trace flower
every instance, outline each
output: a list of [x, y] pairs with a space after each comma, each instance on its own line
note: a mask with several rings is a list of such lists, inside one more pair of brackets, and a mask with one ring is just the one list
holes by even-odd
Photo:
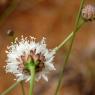
[[95, 6], [90, 4], [86, 5], [82, 10], [82, 17], [86, 20], [90, 20], [90, 21], [95, 19]]
[[36, 69], [36, 81], [41, 80], [39, 79], [44, 78], [47, 82], [48, 80], [47, 74], [51, 71], [56, 69], [55, 68], [53, 64], [53, 62], [54, 56], [56, 52], [53, 50], [51, 50], [47, 49], [45, 41], [45, 38], [43, 38], [40, 42], [36, 42], [36, 38], [32, 37], [29, 37], [29, 40], [26, 36], [25, 39], [22, 35], [21, 39], [20, 41], [17, 37], [14, 42], [15, 43], [11, 43], [11, 45], [7, 47], [7, 52], [6, 50], [7, 56], [7, 61], [6, 59], [7, 65], [5, 66], [6, 68], [6, 72], [8, 72], [13, 73], [16, 77], [17, 81], [22, 80], [24, 80], [29, 81], [31, 77], [31, 75], [29, 69], [28, 70], [25, 66], [29, 63], [27, 62], [31, 60], [35, 63], [36, 62], [38, 62], [35, 69]]

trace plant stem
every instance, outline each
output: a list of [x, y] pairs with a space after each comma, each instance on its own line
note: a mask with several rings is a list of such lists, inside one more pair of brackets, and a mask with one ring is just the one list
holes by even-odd
[[33, 91], [35, 79], [35, 66], [31, 66], [31, 70], [30, 68], [31, 73], [31, 77], [30, 84], [30, 88], [29, 95], [33, 95]]
[[76, 35], [76, 32], [82, 27], [78, 27], [82, 25], [79, 25], [79, 23], [81, 14], [81, 10], [83, 6], [84, 2], [84, 0], [81, 0], [81, 2], [78, 15], [77, 16], [74, 30], [67, 38], [67, 39], [60, 44], [56, 50], [59, 50], [71, 37], [72, 39], [71, 38], [71, 43], [69, 49], [69, 50], [65, 58], [64, 63], [62, 67], [63, 67], [61, 72], [60, 75], [58, 83], [56, 90], [55, 95], [58, 95], [59, 94], [59, 90], [60, 90], [63, 77], [64, 72], [64, 68], [65, 66], [68, 62], [69, 57], [71, 52], [73, 43]]
[[24, 85], [24, 81], [22, 81], [20, 82], [22, 91], [22, 95], [25, 95]]
[[[64, 46], [72, 37], [74, 33], [75, 32], [71, 32], [60, 45], [57, 46], [54, 50], [57, 52], [60, 48], [64, 47]], [[76, 32], [78, 32], [80, 28], [84, 23], [83, 21], [78, 27]]]
[[4, 20], [14, 11], [18, 4], [18, 1], [16, 0], [12, 0], [11, 5], [10, 3], [9, 7], [4, 11], [5, 12], [0, 15], [0, 26]]
[[[81, 10], [83, 6], [84, 0], [82, 0], [81, 3], [78, 14], [76, 20], [75, 24], [75, 28], [74, 31], [69, 34], [62, 43], [57, 46], [54, 50], [57, 51], [61, 48], [71, 39], [73, 35], [75, 30], [78, 30], [75, 32], [78, 32], [81, 27], [85, 22], [82, 18], [80, 22]], [[82, 5], [82, 6], [81, 7], [81, 5]]]
[[15, 83], [2, 93], [0, 95], [6, 95], [7, 94], [15, 88], [21, 81], [18, 81]]

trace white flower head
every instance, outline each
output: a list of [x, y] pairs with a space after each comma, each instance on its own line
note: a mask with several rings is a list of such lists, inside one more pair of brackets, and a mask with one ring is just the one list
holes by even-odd
[[54, 56], [56, 52], [53, 50], [51, 50], [47, 49], [45, 41], [45, 38], [43, 38], [40, 42], [36, 42], [36, 39], [33, 37], [29, 37], [29, 40], [26, 36], [25, 39], [22, 35], [21, 40], [18, 40], [18, 38], [16, 38], [14, 43], [13, 43], [9, 46], [7, 48], [7, 52], [6, 50], [7, 56], [7, 58], [6, 62], [7, 62], [6, 68], [6, 72], [14, 73], [13, 74], [17, 77], [15, 78], [19, 81], [20, 80], [24, 80], [29, 81], [31, 76], [30, 71], [26, 68], [25, 67], [26, 63], [27, 65], [27, 61], [31, 60], [35, 62], [36, 60], [38, 63], [36, 67], [36, 79], [37, 81], [41, 79], [42, 78], [44, 78], [47, 82], [48, 80], [47, 74], [51, 71], [56, 69], [55, 68], [53, 64], [53, 62]]

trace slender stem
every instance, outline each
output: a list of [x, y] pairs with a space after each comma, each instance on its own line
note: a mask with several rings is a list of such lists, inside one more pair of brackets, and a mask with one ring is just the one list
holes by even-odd
[[30, 84], [30, 88], [29, 95], [33, 95], [33, 91], [35, 79], [35, 66], [32, 66], [30, 70], [31, 72], [31, 77]]
[[[60, 94], [59, 93], [59, 91], [61, 87], [61, 83], [63, 78], [64, 70], [65, 65], [69, 62], [68, 61], [72, 48], [73, 43], [76, 35], [76, 32], [82, 27], [79, 28], [80, 25], [79, 24], [81, 12], [82, 6], [83, 8], [84, 0], [81, 0], [81, 2], [79, 12], [77, 16], [75, 25], [74, 32], [72, 34], [71, 33], [69, 37], [68, 36], [66, 41], [65, 39], [65, 42], [68, 41], [68, 38], [69, 40], [71, 36], [72, 37], [71, 42], [68, 53], [67, 54], [65, 58], [65, 61], [61, 72], [60, 75], [58, 83], [55, 94], [56, 95]], [[61, 46], [63, 46], [64, 43], [63, 42]], [[56, 50], [58, 50], [62, 47], [60, 47]], [[59, 46], [60, 46], [60, 45], [59, 44]]]
[[[60, 44], [53, 50], [57, 51], [61, 48], [64, 47], [64, 46], [72, 37], [74, 33], [74, 31], [70, 33], [61, 44]], [[78, 27], [76, 32], [78, 32], [80, 28], [85, 22], [82, 22]]]
[[22, 91], [22, 95], [25, 95], [24, 85], [24, 81], [22, 81], [20, 82]]
[[6, 95], [7, 94], [15, 88], [21, 81], [18, 81], [15, 83], [2, 93], [0, 95]]
[[18, 1], [16, 0], [12, 0], [11, 4], [9, 6], [4, 12], [4, 13], [0, 15], [0, 26], [4, 20], [14, 11], [18, 4]]
[[[73, 35], [75, 30], [77, 29], [76, 33], [77, 32], [78, 32], [81, 27], [85, 22], [82, 18], [80, 22], [80, 15], [81, 17], [80, 13], [81, 15], [81, 10], [83, 6], [84, 0], [82, 0], [81, 3], [78, 14], [76, 20], [75, 24], [75, 28], [74, 31], [69, 34], [62, 43], [57, 46], [54, 50], [57, 51], [61, 48], [71, 39]], [[78, 23], [79, 23], [79, 24], [78, 25]]]

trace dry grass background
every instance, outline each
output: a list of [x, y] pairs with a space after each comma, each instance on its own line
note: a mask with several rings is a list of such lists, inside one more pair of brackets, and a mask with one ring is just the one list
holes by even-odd
[[[12, 14], [6, 18], [4, 22], [0, 24], [0, 92], [1, 92], [8, 88], [11, 84], [15, 82], [14, 79], [13, 81], [14, 76], [5, 73], [3, 66], [7, 63], [5, 63], [6, 58], [5, 49], [6, 51], [6, 46], [10, 43], [11, 39], [12, 38], [8, 37], [6, 33], [8, 29], [13, 29], [11, 30], [15, 31], [15, 36], [19, 36], [20, 37], [21, 35], [28, 36], [35, 36], [38, 40], [42, 38], [43, 36], [47, 38], [47, 43], [49, 48], [53, 48], [59, 44], [61, 43], [61, 41], [65, 39], [65, 38], [73, 29], [75, 18], [76, 15], [79, 7], [80, 1], [81, 0], [18, 0], [19, 2], [18, 6]], [[95, 22], [90, 22], [83, 26], [83, 27], [79, 33], [77, 33], [77, 36], [73, 46], [72, 53], [69, 60], [69, 64], [67, 65], [65, 69], [65, 73], [62, 87], [60, 95], [95, 95]], [[68, 45], [67, 45], [57, 53], [55, 59], [56, 72], [53, 72], [49, 77], [49, 82], [45, 82], [42, 80], [37, 83], [35, 88], [34, 95], [54, 95], [54, 91], [56, 87], [58, 78], [59, 76], [59, 72], [61, 68], [64, 61], [64, 56], [66, 52], [68, 49]], [[0, 13], [1, 15], [10, 4], [11, 0], [0, 0]], [[21, 95], [21, 90], [20, 85], [10, 93], [7, 95]], [[26, 95], [28, 95], [28, 91], [29, 87], [27, 82], [25, 85], [26, 93]], [[86, 3], [95, 3], [95, 1], [93, 0], [86, 0]]]

